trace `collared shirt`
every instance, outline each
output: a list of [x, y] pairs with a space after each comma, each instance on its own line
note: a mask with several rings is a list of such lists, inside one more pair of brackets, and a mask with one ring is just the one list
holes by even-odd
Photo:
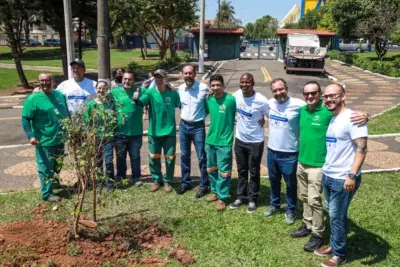
[[185, 83], [180, 85], [178, 90], [182, 106], [181, 111], [181, 118], [186, 121], [190, 122], [194, 122], [204, 120], [206, 117], [206, 108], [205, 110], [207, 93], [210, 91], [210, 88], [205, 84], [196, 81], [191, 88], [187, 88]]

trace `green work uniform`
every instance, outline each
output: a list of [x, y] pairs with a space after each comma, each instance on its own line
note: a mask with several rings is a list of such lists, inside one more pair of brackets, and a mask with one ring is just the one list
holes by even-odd
[[92, 129], [97, 129], [96, 136], [101, 137], [105, 137], [104, 139], [110, 140], [114, 140], [114, 131], [116, 127], [115, 123], [112, 119], [114, 115], [115, 106], [113, 101], [109, 101], [102, 103], [98, 103], [94, 100], [91, 100], [86, 106], [84, 115], [86, 123], [91, 125]]
[[154, 182], [161, 183], [162, 178], [161, 163], [161, 153], [163, 149], [166, 165], [166, 175], [164, 175], [164, 182], [169, 183], [171, 182], [174, 176], [176, 143], [176, 132], [175, 109], [181, 107], [179, 95], [177, 91], [171, 91], [168, 87], [165, 92], [161, 93], [155, 87], [147, 89], [145, 93], [141, 96], [139, 100], [144, 106], [149, 104], [149, 124], [148, 135], [149, 157], [149, 167]]
[[331, 119], [333, 115], [327, 108], [326, 106], [322, 106], [322, 100], [315, 109], [311, 110], [306, 106], [302, 107], [300, 115], [300, 127], [299, 150], [299, 155], [298, 159], [300, 163], [311, 166], [316, 167], [322, 167], [324, 164], [327, 151], [326, 150], [326, 133]]
[[52, 196], [53, 185], [59, 183], [58, 178], [53, 176], [60, 173], [62, 165], [62, 157], [64, 153], [64, 140], [65, 136], [63, 135], [61, 121], [67, 117], [67, 107], [65, 99], [62, 93], [53, 89], [53, 93], [48, 95], [41, 91], [38, 93], [29, 95], [25, 100], [22, 112], [22, 116], [30, 120], [34, 137], [41, 143], [35, 146], [36, 152], [36, 159], [39, 177], [41, 185], [41, 196], [43, 199], [47, 199]]
[[116, 130], [117, 133], [128, 136], [137, 136], [143, 134], [143, 106], [137, 103], [133, 99], [133, 95], [136, 90], [139, 90], [141, 97], [147, 89], [140, 88], [140, 89], [134, 89], [128, 92], [120, 87], [112, 90], [112, 94], [115, 102], [115, 107], [117, 112], [118, 120], [118, 126]]
[[207, 165], [207, 170], [211, 180], [211, 190], [213, 193], [218, 195], [218, 199], [225, 201], [229, 196], [229, 191], [231, 182], [232, 162], [232, 148], [234, 133], [234, 127], [236, 108], [236, 99], [230, 94], [225, 93], [224, 97], [217, 99], [213, 96], [209, 97], [206, 102], [208, 111], [210, 115], [210, 124], [206, 141]]

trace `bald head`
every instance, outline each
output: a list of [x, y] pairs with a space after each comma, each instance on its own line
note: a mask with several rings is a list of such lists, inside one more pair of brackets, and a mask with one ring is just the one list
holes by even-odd
[[326, 87], [325, 91], [325, 94], [327, 94], [326, 92], [328, 91], [330, 91], [328, 92], [333, 91], [337, 93], [345, 93], [345, 89], [344, 88], [341, 84], [335, 84], [337, 83], [333, 84], [332, 84]]
[[241, 89], [243, 94], [245, 97], [249, 97], [253, 95], [254, 94], [254, 90], [253, 88], [255, 83], [254, 81], [254, 77], [252, 74], [248, 73], [244, 73], [240, 78], [240, 89]]
[[51, 74], [47, 72], [46, 72], [39, 74], [39, 82], [41, 90], [45, 92], [46, 93], [52, 93], [53, 85], [53, 78]]

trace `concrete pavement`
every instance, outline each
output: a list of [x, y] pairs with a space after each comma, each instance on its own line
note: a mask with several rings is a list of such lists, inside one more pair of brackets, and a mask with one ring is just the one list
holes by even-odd
[[[34, 154], [34, 148], [30, 146], [22, 130], [20, 120], [20, 109], [4, 109], [0, 113], [0, 190], [25, 189], [39, 187]], [[348, 101], [349, 108], [363, 110], [376, 114], [394, 106], [400, 102], [398, 81], [394, 82], [378, 76], [366, 76], [364, 72], [353, 69], [348, 69], [333, 62], [327, 61], [327, 68], [330, 73], [340, 77], [345, 84], [347, 92], [352, 99]], [[317, 80], [324, 87], [333, 82], [324, 76], [305, 74], [287, 75], [283, 68], [283, 64], [278, 61], [268, 60], [242, 60], [223, 63], [218, 72], [222, 74], [226, 83], [226, 90], [231, 93], [238, 89], [240, 76], [245, 72], [249, 72], [254, 75], [256, 83], [256, 89], [269, 98], [272, 97], [269, 87], [269, 83], [273, 78], [281, 77], [287, 80], [289, 88], [289, 95], [303, 99], [302, 87], [308, 80]], [[400, 134], [399, 136], [379, 137], [371, 138], [369, 142], [369, 152], [363, 170], [372, 170], [400, 168]], [[149, 172], [147, 164], [147, 137], [144, 137], [143, 147], [141, 151], [143, 179], [149, 179]], [[177, 134], [177, 154], [175, 180], [179, 181], [181, 176], [180, 169], [180, 159], [179, 136]], [[199, 173], [195, 151], [192, 146], [192, 175], [198, 180]], [[267, 175], [265, 152], [261, 167], [263, 175]], [[71, 179], [72, 173], [65, 170], [61, 174], [62, 178]], [[235, 161], [234, 163], [233, 177], [237, 176]], [[266, 138], [266, 147], [268, 130], [266, 126], [265, 132]], [[179, 110], [176, 115], [177, 122], [179, 122]], [[148, 121], [145, 121], [146, 130]]]

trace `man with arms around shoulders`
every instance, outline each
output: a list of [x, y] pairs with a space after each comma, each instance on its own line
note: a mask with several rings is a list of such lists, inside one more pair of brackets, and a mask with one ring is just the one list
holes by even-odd
[[116, 182], [120, 183], [122, 179], [126, 179], [126, 175], [127, 167], [126, 163], [127, 159], [127, 154], [129, 154], [132, 173], [129, 183], [138, 186], [142, 184], [140, 180], [141, 172], [140, 150], [142, 146], [143, 128], [143, 106], [138, 103], [134, 100], [134, 93], [137, 92], [141, 97], [146, 89], [136, 89], [133, 87], [134, 79], [134, 73], [124, 72], [122, 82], [123, 87], [118, 87], [111, 91], [114, 99], [118, 118], [118, 125], [115, 132], [115, 146], [117, 161], [117, 169]]
[[40, 73], [39, 78], [41, 91], [37, 93], [29, 95], [25, 100], [22, 112], [22, 125], [31, 145], [35, 145], [37, 166], [41, 187], [40, 192], [42, 199], [51, 202], [57, 202], [61, 198], [53, 194], [53, 188], [59, 187], [59, 180], [57, 176], [61, 171], [62, 163], [59, 158], [64, 156], [64, 138], [61, 121], [69, 115], [64, 96], [58, 91], [53, 89], [53, 81], [51, 73]]
[[207, 169], [207, 159], [205, 149], [205, 129], [206, 107], [206, 98], [210, 90], [208, 86], [195, 80], [196, 76], [195, 66], [187, 64], [183, 67], [182, 71], [185, 83], [181, 84], [178, 89], [182, 106], [181, 111], [181, 119], [179, 131], [180, 135], [181, 163], [182, 179], [180, 188], [177, 193], [180, 195], [184, 193], [192, 188], [190, 173], [191, 169], [191, 144], [194, 144], [199, 163], [200, 177], [200, 189], [195, 196], [197, 198], [201, 198], [209, 192], [209, 183]]
[[[255, 213], [257, 206], [257, 201], [260, 190], [260, 166], [264, 149], [264, 116], [268, 116], [269, 110], [269, 106], [268, 99], [260, 93], [254, 90], [254, 79], [253, 75], [249, 73], [244, 73], [240, 79], [240, 89], [232, 95], [236, 98], [237, 116], [237, 121], [235, 146], [235, 151], [238, 173], [238, 180], [236, 201], [230, 205], [230, 209], [237, 209], [243, 204], [248, 203], [248, 213]], [[248, 181], [249, 171], [250, 173], [250, 184]]]
[[[144, 106], [149, 105], [149, 125], [148, 134], [149, 156], [149, 167], [154, 182], [151, 187], [151, 192], [157, 192], [163, 183], [165, 192], [172, 192], [171, 182], [174, 176], [175, 163], [176, 137], [176, 132], [175, 109], [181, 107], [178, 91], [173, 91], [167, 87], [167, 75], [166, 71], [162, 69], [159, 69], [154, 72], [156, 87], [147, 89], [145, 93], [140, 96], [139, 92], [134, 92], [134, 99]], [[161, 169], [161, 153], [163, 149], [166, 165], [166, 174], [163, 176]]]
[[326, 142], [327, 152], [325, 164], [322, 169], [323, 173], [322, 179], [322, 183], [326, 205], [329, 215], [331, 229], [330, 246], [313, 251], [315, 254], [321, 256], [331, 256], [320, 264], [325, 267], [333, 267], [341, 265], [346, 260], [347, 254], [347, 216], [350, 203], [361, 183], [361, 168], [366, 156], [367, 148], [368, 131], [366, 125], [358, 126], [349, 121], [352, 111], [346, 107], [345, 101], [346, 97], [344, 87], [338, 84], [334, 84], [326, 87], [324, 97], [326, 107], [332, 112], [333, 116], [330, 122], [326, 135]]
[[229, 193], [231, 181], [232, 163], [232, 148], [234, 133], [234, 128], [236, 108], [236, 102], [234, 97], [230, 94], [224, 92], [224, 82], [223, 77], [219, 74], [215, 74], [210, 77], [210, 86], [213, 94], [206, 101], [208, 110], [210, 115], [210, 124], [206, 140], [207, 164], [207, 168], [208, 174], [211, 180], [211, 192], [214, 194], [207, 199], [208, 202], [216, 201], [216, 210], [221, 211], [225, 209], [227, 200], [229, 197]]

